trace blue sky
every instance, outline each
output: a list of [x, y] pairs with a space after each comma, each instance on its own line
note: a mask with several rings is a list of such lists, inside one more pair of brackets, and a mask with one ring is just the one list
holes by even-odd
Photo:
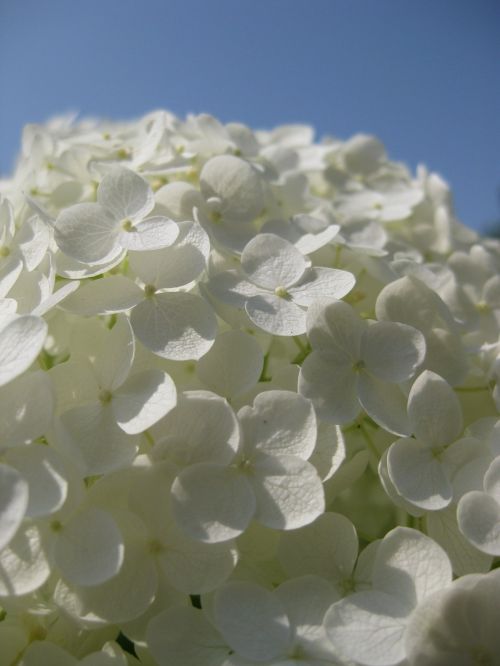
[[210, 112], [224, 121], [237, 120], [255, 127], [269, 127], [288, 122], [306, 122], [316, 127], [318, 138], [326, 134], [345, 138], [357, 132], [374, 133], [384, 142], [392, 158], [406, 162], [413, 168], [422, 161], [452, 183], [458, 216], [469, 225], [485, 230], [500, 214], [497, 192], [500, 185], [500, 1], [491, 0], [84, 0], [0, 0], [0, 172], [8, 174], [18, 148], [21, 129], [26, 122], [41, 122], [54, 114], [75, 110], [84, 115], [131, 119], [156, 108], [166, 108], [182, 116], [189, 112]]

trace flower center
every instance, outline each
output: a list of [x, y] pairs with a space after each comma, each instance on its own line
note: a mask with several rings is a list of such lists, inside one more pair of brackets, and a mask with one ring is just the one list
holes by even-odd
[[221, 222], [222, 218], [222, 214], [218, 211], [212, 211], [209, 216], [211, 221], [215, 224], [219, 224]]
[[122, 228], [124, 231], [129, 233], [133, 231], [134, 229], [132, 221], [128, 219], [127, 219], [122, 222]]
[[145, 297], [148, 298], [152, 298], [156, 292], [156, 288], [155, 286], [151, 284], [147, 284], [144, 288]]
[[8, 247], [4, 246], [0, 246], [0, 257], [6, 257], [10, 255], [10, 250]]
[[280, 298], [287, 299], [291, 297], [285, 287], [281, 286], [277, 286], [274, 291], [275, 295], [279, 297]]
[[491, 308], [488, 303], [484, 302], [485, 301], [481, 301], [477, 303], [476, 304], [476, 310], [480, 313], [487, 313], [491, 311]]
[[365, 367], [365, 362], [362, 360], [360, 360], [356, 362], [352, 365], [354, 372], [359, 372], [363, 370], [366, 366]]
[[105, 389], [102, 389], [99, 394], [99, 400], [104, 404], [105, 404], [109, 403], [112, 399], [112, 394], [109, 390]]

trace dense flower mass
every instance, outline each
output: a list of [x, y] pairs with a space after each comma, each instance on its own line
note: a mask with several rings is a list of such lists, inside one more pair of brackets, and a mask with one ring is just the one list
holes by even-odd
[[201, 114], [181, 120], [161, 110], [132, 123], [77, 122], [64, 118], [24, 130], [22, 150], [14, 176], [0, 182], [0, 666], [252, 666], [410, 666], [499, 664], [500, 450], [500, 243], [473, 233], [455, 218], [448, 186], [438, 175], [392, 162], [376, 137], [359, 134], [346, 141], [330, 138], [315, 144], [311, 128], [294, 124], [263, 132]]

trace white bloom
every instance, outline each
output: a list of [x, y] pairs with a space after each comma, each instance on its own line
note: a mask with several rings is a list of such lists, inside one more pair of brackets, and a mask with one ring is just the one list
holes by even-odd
[[335, 647], [348, 657], [366, 666], [388, 666], [398, 664], [405, 658], [405, 635], [412, 613], [425, 598], [450, 585], [452, 576], [451, 566], [445, 552], [430, 539], [417, 531], [399, 527], [387, 534], [378, 547], [372, 573], [373, 589], [354, 593], [346, 598], [333, 604], [325, 618], [325, 625], [328, 636]]
[[55, 239], [62, 252], [83, 263], [96, 264], [108, 261], [119, 262], [126, 250], [150, 250], [168, 246], [174, 242], [178, 234], [178, 227], [173, 221], [161, 216], [147, 217], [155, 205], [152, 191], [147, 182], [135, 173], [122, 167], [114, 167], [102, 180], [97, 191], [97, 203], [79, 203], [62, 211], [56, 220]]
[[466, 494], [460, 499], [457, 509], [458, 524], [462, 533], [474, 546], [483, 552], [492, 555], [500, 555], [500, 455], [492, 461], [484, 477], [484, 491], [472, 491]]
[[474, 666], [478, 664], [486, 664], [497, 665], [500, 652], [500, 639], [498, 629], [499, 612], [498, 599], [500, 592], [500, 575], [497, 570], [485, 575], [470, 575], [457, 580], [449, 587], [426, 600], [415, 612], [410, 620], [406, 636], [406, 652], [410, 666], [444, 666], [448, 664], [458, 664], [465, 666]]
[[276, 335], [291, 336], [302, 335], [306, 330], [306, 308], [321, 296], [330, 296], [334, 298], [341, 298], [351, 291], [356, 280], [350, 272], [320, 267], [311, 267], [308, 261], [299, 250], [286, 240], [274, 234], [261, 233], [246, 245], [241, 256], [242, 277], [233, 271], [223, 272], [213, 277], [208, 284], [209, 291], [214, 297], [235, 307], [244, 308], [251, 322], [265, 331]]
[[229, 465], [211, 462], [202, 462], [190, 466], [179, 475], [172, 486], [173, 513], [180, 527], [193, 538], [210, 543], [224, 541], [243, 533], [253, 517], [266, 526], [281, 529], [294, 529], [314, 520], [324, 510], [324, 498], [321, 482], [315, 469], [307, 460], [314, 449], [317, 433], [314, 412], [310, 403], [296, 394], [283, 391], [268, 391], [257, 396], [253, 407], [242, 408], [239, 413], [244, 438], [240, 449]]
[[[440, 510], [451, 502], [453, 495], [451, 476], [455, 468], [454, 451], [468, 445], [468, 440], [457, 441], [463, 430], [463, 420], [459, 401], [454, 392], [444, 379], [429, 371], [424, 371], [414, 383], [408, 399], [408, 417], [414, 438], [406, 438], [396, 441], [388, 451], [387, 464], [389, 476], [397, 491], [406, 499], [418, 507], [429, 510]], [[468, 446], [474, 446], [475, 442], [471, 440]]]
[[320, 416], [336, 423], [346, 423], [356, 418], [362, 407], [378, 423], [390, 431], [401, 434], [410, 433], [404, 406], [404, 395], [397, 386], [411, 377], [423, 360], [425, 352], [425, 341], [423, 335], [413, 327], [391, 322], [376, 322], [371, 324], [361, 319], [351, 306], [341, 301], [318, 301], [309, 308], [307, 320], [308, 335], [313, 351], [306, 359], [301, 369], [298, 387], [301, 393], [313, 401]]

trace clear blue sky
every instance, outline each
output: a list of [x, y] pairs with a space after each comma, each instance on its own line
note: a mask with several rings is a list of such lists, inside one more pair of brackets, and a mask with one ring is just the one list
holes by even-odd
[[421, 161], [442, 174], [453, 186], [458, 217], [473, 227], [483, 229], [500, 216], [497, 191], [500, 186], [500, 1], [491, 0], [0, 0], [0, 171], [5, 174], [12, 166], [23, 124], [42, 121], [55, 114], [75, 109], [84, 115], [131, 118], [162, 106], [182, 116], [189, 112], [210, 112], [224, 121], [239, 120], [253, 127], [269, 127], [288, 122], [305, 122], [316, 126], [318, 137], [327, 134], [345, 138], [359, 131], [377, 134], [387, 146], [390, 156], [414, 167]]

